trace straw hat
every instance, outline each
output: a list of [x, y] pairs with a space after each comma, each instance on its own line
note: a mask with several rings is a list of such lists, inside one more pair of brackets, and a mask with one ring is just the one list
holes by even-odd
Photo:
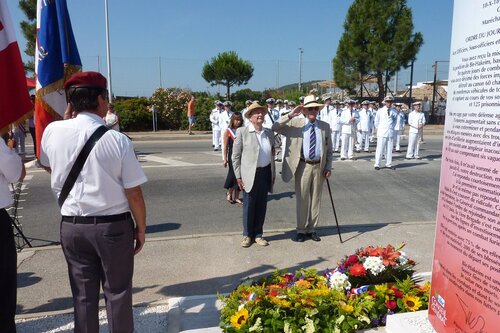
[[324, 105], [317, 102], [316, 97], [313, 95], [309, 95], [304, 98], [303, 108], [311, 108], [315, 107], [322, 108]]
[[263, 110], [261, 111], [267, 112], [267, 109], [263, 106], [262, 106], [256, 102], [253, 102], [248, 108], [247, 112], [245, 113], [245, 117], [248, 118], [250, 118], [254, 111], [259, 110]]

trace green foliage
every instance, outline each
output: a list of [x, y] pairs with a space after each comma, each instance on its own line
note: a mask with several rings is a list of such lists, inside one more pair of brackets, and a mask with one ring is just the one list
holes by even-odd
[[245, 104], [246, 100], [250, 100], [252, 101], [256, 100], [260, 101], [261, 104], [262, 102], [263, 96], [262, 92], [254, 91], [250, 89], [242, 89], [232, 94], [232, 96], [231, 100], [233, 104], [233, 109], [236, 111], [241, 111], [244, 107], [245, 109]]
[[150, 99], [151, 105], [156, 105], [158, 114], [158, 129], [168, 129], [175, 130], [180, 129], [183, 124], [183, 120], [187, 120], [187, 105], [190, 99], [191, 92], [176, 88], [157, 88]]
[[138, 98], [118, 99], [113, 102], [114, 108], [120, 119], [120, 129], [123, 131], [146, 131], [152, 129], [152, 115], [149, 111], [149, 99], [142, 97]]
[[213, 86], [218, 85], [224, 85], [227, 90], [227, 97], [230, 98], [230, 88], [235, 85], [237, 86], [246, 85], [251, 78], [252, 78], [254, 69], [251, 63], [240, 58], [234, 50], [220, 53], [209, 61], [206, 62], [202, 70], [202, 78]]
[[348, 11], [344, 26], [344, 32], [339, 42], [336, 56], [333, 61], [335, 81], [340, 88], [347, 89], [351, 91], [360, 83], [362, 77], [366, 75], [376, 75], [379, 88], [379, 98], [383, 98], [384, 90], [383, 76], [387, 73], [390, 77], [403, 67], [407, 68], [415, 58], [423, 42], [423, 37], [421, 33], [413, 33], [413, 26], [412, 11], [407, 5], [405, 0], [355, 0]]
[[31, 57], [32, 60], [29, 61], [24, 64], [26, 71], [34, 73], [34, 62], [36, 39], [36, 10], [37, 0], [19, 0], [19, 7], [23, 12], [28, 19], [25, 21], [21, 21], [20, 24], [21, 30], [26, 40], [25, 54]]

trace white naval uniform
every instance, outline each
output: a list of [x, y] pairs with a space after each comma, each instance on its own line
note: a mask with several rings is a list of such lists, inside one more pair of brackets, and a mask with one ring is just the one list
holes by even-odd
[[[221, 133], [221, 135], [227, 131], [225, 130], [229, 127], [229, 123], [233, 113], [231, 110], [228, 114], [228, 111], [224, 109], [225, 110], [221, 110], [219, 117], [219, 125]], [[223, 160], [224, 158], [224, 141], [221, 137], [221, 156]]]
[[422, 129], [425, 124], [425, 115], [421, 112], [411, 111], [408, 117], [409, 131], [408, 149], [407, 150], [406, 158], [419, 158], [419, 149]]
[[325, 105], [323, 109], [320, 111], [321, 115], [323, 121], [327, 122], [330, 126], [331, 130], [332, 144], [332, 150], [338, 151], [339, 147], [340, 127], [341, 129], [340, 121], [340, 117], [337, 109], [332, 105]]
[[403, 133], [405, 124], [405, 117], [404, 113], [400, 110], [401, 111], [395, 111], [397, 112], [396, 121], [394, 129], [394, 138], [393, 136], [394, 147], [396, 151], [400, 151], [400, 147], [401, 137]]
[[[359, 113], [354, 109], [345, 108], [342, 112], [340, 118], [340, 122], [342, 126], [341, 131], [342, 138], [341, 151], [341, 158], [346, 158], [353, 159], [354, 142], [356, 133], [357, 124], [359, 121]], [[354, 123], [350, 123], [350, 120], [353, 116], [355, 119]]]
[[377, 109], [369, 108], [369, 110], [371, 114], [372, 124], [370, 134], [370, 142], [374, 142], [375, 132], [375, 127], [374, 122], [377, 111]]
[[212, 133], [213, 145], [216, 150], [220, 149], [221, 143], [221, 132], [220, 128], [219, 123], [220, 110], [216, 108], [211, 111], [210, 118], [209, 118], [212, 125]]
[[374, 167], [380, 167], [380, 163], [382, 159], [383, 155], [385, 155], [386, 163], [386, 167], [392, 167], [392, 159], [393, 137], [394, 126], [396, 122], [396, 111], [392, 108], [388, 109], [386, 105], [378, 110], [375, 119], [375, 126], [377, 130], [377, 144], [375, 156], [375, 163]]
[[360, 119], [357, 128], [358, 129], [357, 134], [357, 140], [358, 142], [356, 146], [356, 151], [360, 151], [364, 142], [364, 151], [367, 152], [369, 151], [369, 140], [370, 132], [372, 128], [372, 122], [370, 110], [362, 108], [360, 111], [358, 111]]
[[5, 143], [3, 139], [0, 139], [0, 209], [10, 207], [14, 202], [14, 201], [9, 187], [10, 183], [14, 183], [18, 181], [22, 173], [22, 163], [21, 159], [18, 154], [14, 150], [9, 148]]

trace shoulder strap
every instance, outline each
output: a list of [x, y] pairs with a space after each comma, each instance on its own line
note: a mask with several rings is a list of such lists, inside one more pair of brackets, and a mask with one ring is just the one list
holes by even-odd
[[95, 131], [88, 140], [80, 152], [65, 181], [60, 194], [58, 202], [60, 208], [64, 203], [75, 183], [77, 178], [81, 171], [86, 161], [88, 156], [93, 148], [97, 142], [109, 129], [105, 126], [99, 126]]

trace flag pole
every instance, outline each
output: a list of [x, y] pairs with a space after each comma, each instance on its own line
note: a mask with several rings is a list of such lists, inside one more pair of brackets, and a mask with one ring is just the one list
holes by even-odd
[[109, 28], [108, 7], [108, 0], [105, 0], [105, 14], [106, 36], [106, 42], [107, 64], [107, 81], [109, 97], [109, 101], [110, 103], [113, 101], [112, 84], [111, 70], [110, 49]]

